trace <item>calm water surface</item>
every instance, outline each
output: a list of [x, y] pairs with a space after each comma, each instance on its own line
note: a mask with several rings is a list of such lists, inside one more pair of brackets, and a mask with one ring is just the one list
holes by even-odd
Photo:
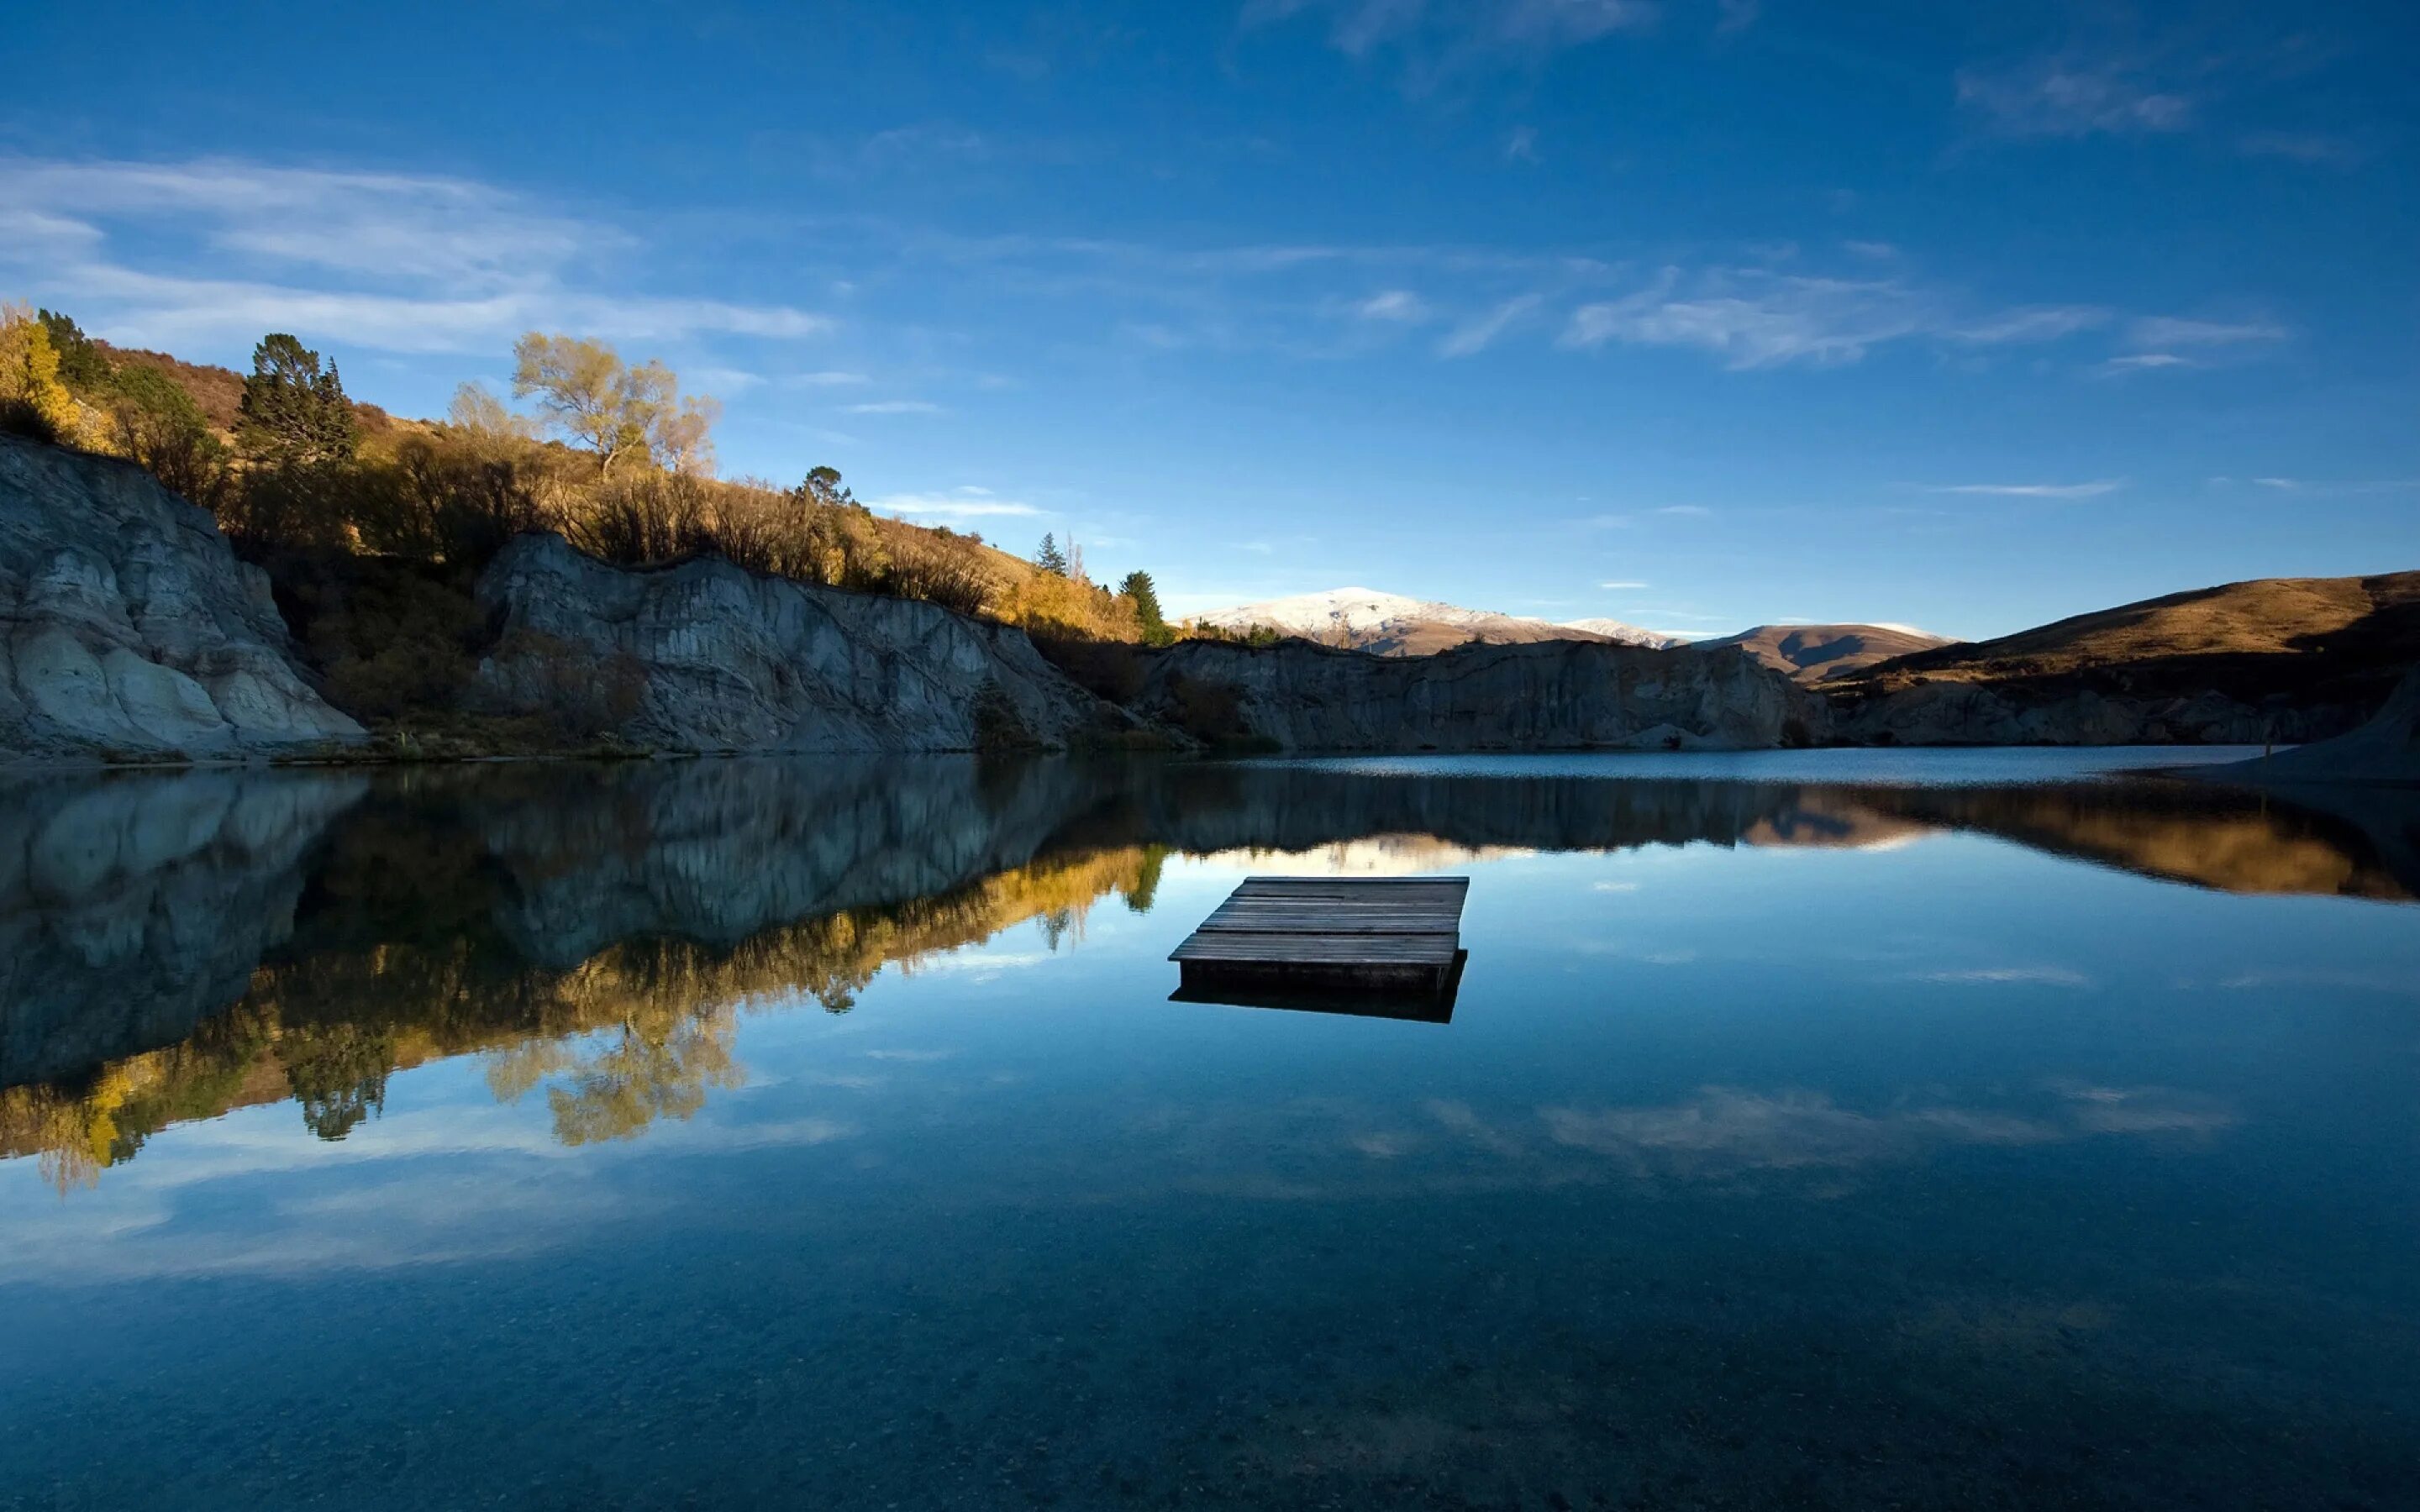
[[[0, 803], [0, 1507], [1248, 1505], [2395, 1507], [2420, 1496], [2420, 797], [2378, 792], [2301, 806], [2157, 779], [2086, 777], [2094, 753], [1967, 753], [1200, 764], [708, 763], [384, 773], [209, 773], [17, 783]], [[1469, 875], [1468, 966], [1449, 1024], [1175, 1003], [1168, 951], [1248, 872]]]

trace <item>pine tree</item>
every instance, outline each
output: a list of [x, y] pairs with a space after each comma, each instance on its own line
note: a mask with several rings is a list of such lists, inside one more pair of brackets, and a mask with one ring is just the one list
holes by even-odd
[[1055, 534], [1046, 533], [1034, 560], [1037, 566], [1044, 571], [1063, 578], [1068, 576], [1069, 566], [1068, 559], [1056, 543]]
[[36, 316], [47, 331], [52, 345], [58, 357], [57, 378], [72, 392], [86, 395], [103, 394], [113, 386], [114, 365], [104, 352], [80, 328], [70, 316], [43, 308]]
[[1173, 643], [1174, 633], [1166, 623], [1156, 594], [1155, 581], [1147, 571], [1138, 569], [1129, 573], [1120, 583], [1119, 593], [1134, 603], [1144, 644], [1162, 646]]
[[358, 444], [358, 425], [333, 361], [322, 371], [319, 354], [305, 347], [290, 333], [271, 333], [256, 347], [253, 374], [244, 380], [238, 428], [247, 447], [278, 467], [351, 461]]

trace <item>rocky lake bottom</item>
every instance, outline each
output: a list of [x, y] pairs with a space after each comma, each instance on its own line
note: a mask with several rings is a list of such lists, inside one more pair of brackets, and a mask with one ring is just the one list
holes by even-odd
[[[405, 769], [239, 769], [14, 779], [0, 797], [0, 1507], [576, 1506], [2397, 1507], [2412, 1504], [2420, 1412], [2420, 795], [2380, 788], [2283, 796], [2123, 772], [2180, 752], [1982, 750], [1256, 762], [697, 761]], [[1464, 974], [1448, 1023], [1174, 1001], [1170, 952], [1246, 875], [1467, 875]]]

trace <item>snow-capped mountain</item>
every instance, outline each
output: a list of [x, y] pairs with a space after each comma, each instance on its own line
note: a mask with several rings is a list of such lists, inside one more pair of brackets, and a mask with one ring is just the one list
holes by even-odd
[[1474, 609], [1354, 586], [1211, 611], [1194, 617], [1196, 623], [1242, 632], [1260, 625], [1326, 643], [1392, 655], [1423, 655], [1476, 640], [1496, 643], [1519, 643], [1557, 640], [1607, 640], [1656, 648], [1679, 643], [1676, 640], [1606, 619], [1561, 625], [1541, 619]]
[[1559, 622], [1563, 628], [1584, 631], [1623, 643], [1659, 648], [1666, 648], [1689, 643], [1692, 637], [1645, 629], [1615, 619], [1599, 617]]

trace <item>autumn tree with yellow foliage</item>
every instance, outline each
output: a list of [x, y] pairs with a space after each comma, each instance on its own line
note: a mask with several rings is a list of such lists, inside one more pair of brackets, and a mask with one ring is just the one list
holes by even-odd
[[85, 427], [80, 409], [59, 377], [59, 356], [45, 323], [25, 304], [0, 305], [0, 424], [61, 443], [73, 444], [80, 440]]

